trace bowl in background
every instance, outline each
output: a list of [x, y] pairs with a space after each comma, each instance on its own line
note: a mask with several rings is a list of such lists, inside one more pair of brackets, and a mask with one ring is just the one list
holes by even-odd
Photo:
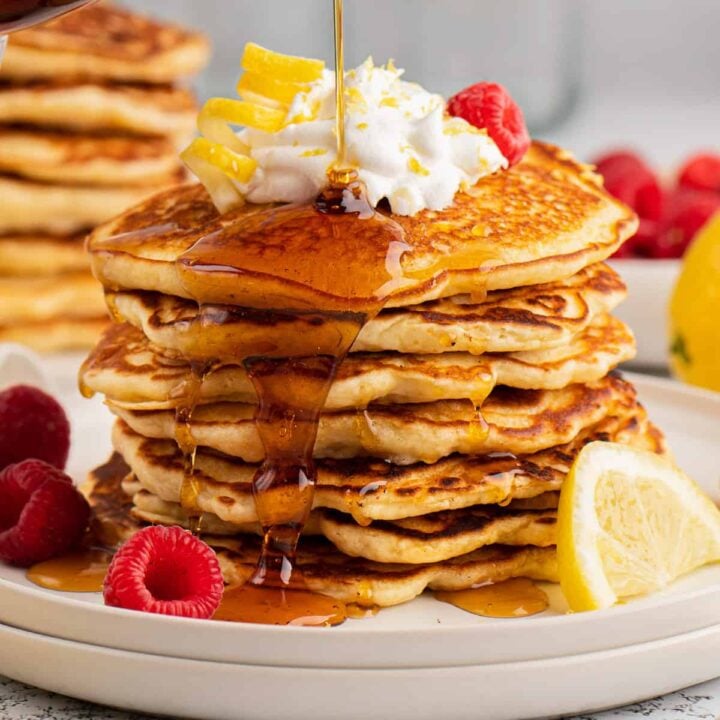
[[669, 343], [668, 332], [668, 310], [671, 294], [681, 267], [681, 260], [620, 259], [611, 261], [610, 265], [621, 275], [628, 288], [628, 296], [614, 313], [630, 327], [636, 336], [638, 349], [636, 358], [628, 365], [635, 367], [659, 370], [668, 368]]

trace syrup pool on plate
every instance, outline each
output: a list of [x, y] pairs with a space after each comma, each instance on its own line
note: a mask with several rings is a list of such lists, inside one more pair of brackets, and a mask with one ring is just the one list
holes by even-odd
[[526, 578], [516, 578], [475, 588], [455, 591], [438, 591], [434, 593], [436, 599], [453, 605], [463, 610], [482, 616], [496, 618], [517, 618], [537, 614], [546, 610], [549, 606], [548, 595], [531, 580]]
[[27, 578], [36, 585], [48, 589], [67, 592], [102, 592], [103, 584], [112, 556], [110, 552], [100, 549], [84, 549], [76, 552], [33, 565], [27, 572]]

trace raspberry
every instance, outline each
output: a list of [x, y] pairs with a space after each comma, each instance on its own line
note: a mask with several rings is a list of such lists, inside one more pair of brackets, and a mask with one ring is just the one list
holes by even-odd
[[70, 425], [63, 409], [55, 399], [37, 388], [24, 385], [17, 385], [0, 392], [0, 469], [29, 458], [34, 458], [43, 460], [63, 470], [67, 460], [70, 444]]
[[522, 111], [504, 87], [496, 83], [480, 82], [460, 91], [449, 100], [447, 106], [448, 113], [452, 116], [459, 116], [478, 128], [485, 129], [508, 161], [510, 166], [517, 164], [528, 150], [531, 142]]
[[623, 259], [632, 258], [650, 258], [654, 257], [655, 250], [662, 227], [660, 223], [650, 220], [640, 219], [639, 226], [636, 234], [627, 240], [612, 257]]
[[657, 178], [653, 172], [640, 157], [631, 152], [625, 151], [619, 151], [599, 157], [595, 162], [598, 171], [604, 178], [606, 190], [612, 195], [633, 208], [641, 219], [659, 221], [663, 215], [664, 198], [663, 191]]
[[190, 533], [178, 527], [153, 526], [141, 530], [122, 546], [113, 559], [105, 579], [104, 592], [105, 603], [112, 606], [161, 614], [198, 618], [210, 618], [222, 600], [224, 585], [219, 563], [212, 549]]
[[665, 222], [665, 230], [659, 237], [652, 256], [658, 258], [681, 258], [685, 251], [698, 231], [716, 212], [720, 212], [720, 195], [709, 191], [693, 190], [680, 188], [670, 196]]
[[0, 471], [0, 559], [13, 565], [26, 566], [63, 554], [74, 547], [80, 542], [87, 525], [90, 510], [87, 502], [74, 486], [70, 478], [59, 469], [40, 460], [30, 459], [7, 467]]
[[720, 193], [720, 154], [708, 152], [706, 153], [699, 153], [689, 158], [679, 172], [678, 181], [679, 186], [687, 188], [703, 190], [708, 190]]

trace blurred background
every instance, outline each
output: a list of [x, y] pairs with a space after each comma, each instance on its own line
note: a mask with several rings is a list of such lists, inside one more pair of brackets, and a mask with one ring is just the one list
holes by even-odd
[[[506, 84], [525, 111], [533, 134], [562, 143], [585, 159], [616, 144], [634, 146], [655, 163], [671, 169], [689, 150], [705, 146], [717, 147], [720, 116], [720, 2], [713, 0], [422, 0], [346, 0], [347, 62], [352, 67], [370, 54], [380, 63], [393, 56], [398, 66], [407, 68], [406, 77], [447, 95], [483, 78]], [[130, 0], [124, 3], [142, 11], [176, 19], [204, 29], [213, 38], [215, 49], [211, 66], [200, 80], [201, 96], [232, 93], [243, 46], [248, 39], [284, 52], [332, 59], [331, 0]]]

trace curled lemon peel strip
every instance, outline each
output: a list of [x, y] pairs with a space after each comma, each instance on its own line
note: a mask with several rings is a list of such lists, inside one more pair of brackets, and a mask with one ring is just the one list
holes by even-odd
[[179, 156], [191, 172], [195, 174], [199, 181], [203, 184], [219, 212], [223, 213], [240, 206], [245, 202], [242, 194], [225, 173], [215, 162], [216, 158], [203, 150], [202, 141], [209, 142], [202, 138], [196, 138]]
[[222, 143], [239, 152], [244, 152], [248, 150], [247, 146], [238, 139], [230, 125], [246, 126], [272, 133], [276, 132], [284, 127], [286, 112], [245, 101], [226, 98], [212, 98], [206, 102], [198, 117], [198, 128], [202, 135], [213, 141]]
[[237, 92], [243, 99], [281, 108], [288, 109], [297, 94], [309, 91], [310, 83], [301, 83], [277, 80], [273, 77], [252, 72], [245, 72], [237, 83]]
[[193, 141], [180, 155], [183, 162], [205, 187], [219, 211], [224, 212], [243, 204], [244, 198], [236, 183], [245, 184], [250, 181], [258, 164], [250, 155], [250, 147], [238, 137], [232, 126], [243, 126], [274, 134], [290, 123], [314, 119], [303, 114], [288, 120], [288, 111], [294, 98], [300, 93], [309, 91], [310, 83], [322, 78], [325, 63], [319, 60], [282, 55], [248, 42], [243, 53], [242, 66], [246, 72], [238, 82], [237, 91], [242, 99], [214, 98], [207, 101], [198, 116], [197, 125], [201, 136]]
[[241, 62], [243, 70], [261, 75], [268, 76], [280, 82], [299, 83], [309, 83], [320, 79], [324, 69], [324, 62], [320, 60], [286, 55], [274, 52], [253, 43], [247, 43], [245, 47]]

